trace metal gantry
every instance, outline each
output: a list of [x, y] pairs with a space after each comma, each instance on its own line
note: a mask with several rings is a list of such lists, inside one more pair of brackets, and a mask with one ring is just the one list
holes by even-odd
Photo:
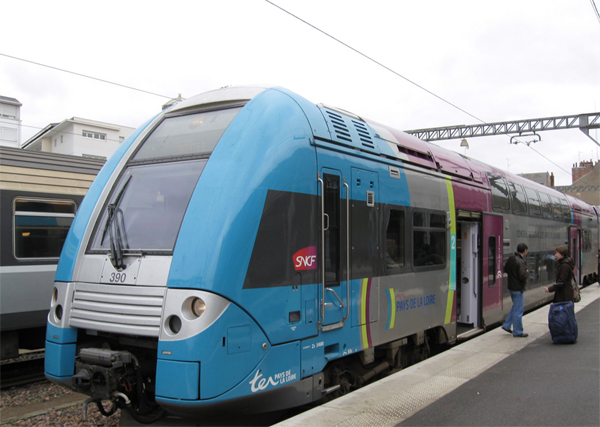
[[513, 134], [521, 136], [532, 135], [537, 135], [537, 132], [544, 131], [578, 128], [600, 147], [600, 143], [593, 138], [590, 134], [590, 130], [600, 128], [600, 112], [596, 113], [592, 113], [555, 117], [521, 120], [470, 125], [459, 125], [446, 127], [412, 130], [404, 131], [413, 135], [420, 139], [427, 141], [442, 140], [484, 136]]

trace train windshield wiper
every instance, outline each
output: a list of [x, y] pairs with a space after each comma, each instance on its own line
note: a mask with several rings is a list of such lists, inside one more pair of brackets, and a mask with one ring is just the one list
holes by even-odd
[[107, 233], [108, 233], [110, 240], [110, 254], [111, 262], [116, 269], [123, 269], [124, 265], [123, 260], [123, 249], [128, 248], [128, 244], [125, 229], [123, 211], [118, 207], [121, 201], [125, 191], [133, 176], [129, 176], [115, 199], [114, 203], [108, 205], [107, 208], [108, 215], [104, 231], [102, 236], [101, 243], [102, 244]]
[[111, 262], [116, 270], [122, 270], [125, 266], [123, 260], [123, 250], [129, 248], [125, 229], [123, 211], [114, 204], [108, 205], [109, 215], [112, 219], [109, 226], [111, 230], [109, 230]]

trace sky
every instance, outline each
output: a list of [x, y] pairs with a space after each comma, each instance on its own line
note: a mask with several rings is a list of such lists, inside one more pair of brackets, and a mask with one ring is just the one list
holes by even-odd
[[[240, 0], [102, 1], [26, 1], [2, 3], [4, 41], [0, 46], [0, 94], [21, 101], [22, 143], [48, 124], [76, 116], [136, 128], [160, 111], [164, 102], [181, 94], [184, 98], [229, 85], [264, 85], [285, 87], [313, 102], [338, 107], [358, 115], [403, 130], [592, 113], [600, 111], [600, 22], [593, 5], [600, 7], [599, 0], [459, 0], [455, 1], [373, 0]], [[459, 139], [433, 143], [512, 173], [553, 172], [556, 185], [571, 185], [571, 168], [581, 161], [598, 161], [600, 147], [578, 129], [541, 132], [541, 142], [510, 144], [510, 136], [468, 138], [469, 149], [461, 148]], [[138, 89], [134, 90], [22, 61], [30, 61]], [[600, 142], [600, 132], [594, 129], [591, 134]], [[284, 9], [313, 26], [309, 25], [280, 9]]]

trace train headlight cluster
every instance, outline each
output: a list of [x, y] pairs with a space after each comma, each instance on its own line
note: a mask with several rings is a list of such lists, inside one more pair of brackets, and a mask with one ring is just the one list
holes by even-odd
[[178, 341], [190, 338], [200, 333], [211, 326], [225, 311], [231, 303], [229, 300], [213, 293], [196, 289], [169, 289], [168, 287], [164, 300], [164, 304], [159, 340], [164, 341]]

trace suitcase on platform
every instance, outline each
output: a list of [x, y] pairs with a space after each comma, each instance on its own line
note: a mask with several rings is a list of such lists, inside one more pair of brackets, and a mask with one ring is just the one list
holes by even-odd
[[578, 329], [575, 317], [573, 301], [555, 303], [551, 304], [548, 316], [548, 324], [552, 339], [554, 344], [563, 344], [574, 343], [577, 341], [578, 333]]

